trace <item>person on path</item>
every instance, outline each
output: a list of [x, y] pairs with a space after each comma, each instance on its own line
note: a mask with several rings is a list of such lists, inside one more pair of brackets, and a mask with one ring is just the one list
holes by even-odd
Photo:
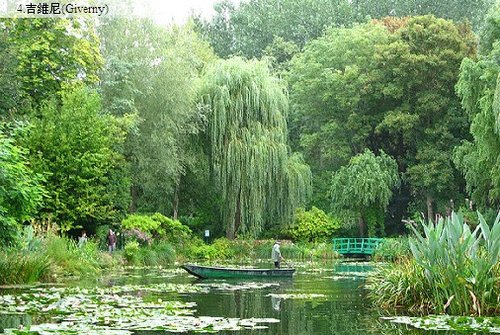
[[108, 238], [108, 249], [110, 253], [114, 251], [116, 249], [116, 245], [117, 239], [116, 235], [112, 229], [110, 229], [108, 235], [107, 240]]
[[280, 263], [283, 258], [281, 254], [280, 247], [281, 242], [278, 239], [273, 246], [272, 249], [271, 258], [274, 263], [275, 267], [275, 268], [279, 269], [280, 267]]

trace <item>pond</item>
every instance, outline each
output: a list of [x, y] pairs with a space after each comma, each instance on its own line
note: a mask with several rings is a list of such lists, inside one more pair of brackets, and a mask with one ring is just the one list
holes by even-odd
[[[94, 280], [68, 280], [62, 285], [47, 285], [35, 287], [7, 288], [0, 290], [0, 333], [6, 328], [23, 329], [5, 332], [13, 334], [126, 334], [149, 335], [177, 333], [193, 334], [201, 332], [210, 332], [218, 334], [247, 335], [271, 334], [275, 335], [342, 334], [458, 334], [451, 331], [419, 330], [407, 325], [393, 323], [382, 318], [380, 312], [370, 306], [364, 286], [366, 275], [372, 266], [367, 263], [344, 263], [338, 264], [309, 263], [296, 265], [297, 272], [293, 279], [265, 281], [261, 280], [210, 280], [200, 281], [178, 268], [164, 269], [132, 269]], [[29, 326], [38, 333], [28, 332]]]

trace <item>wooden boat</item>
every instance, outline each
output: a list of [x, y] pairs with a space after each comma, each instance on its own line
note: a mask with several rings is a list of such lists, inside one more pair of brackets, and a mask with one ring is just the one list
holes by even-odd
[[204, 279], [213, 279], [234, 278], [238, 279], [251, 278], [291, 278], [295, 272], [295, 268], [273, 269], [259, 269], [253, 268], [249, 269], [241, 268], [243, 269], [236, 268], [216, 267], [202, 266], [190, 264], [186, 264], [181, 267], [189, 273], [197, 277]]

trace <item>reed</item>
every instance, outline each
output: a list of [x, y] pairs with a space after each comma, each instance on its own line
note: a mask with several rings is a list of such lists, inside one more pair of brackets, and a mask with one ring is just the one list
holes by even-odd
[[0, 285], [23, 284], [36, 282], [48, 278], [51, 272], [51, 263], [47, 256], [37, 253], [32, 254], [19, 251], [9, 250], [5, 250], [0, 253]]

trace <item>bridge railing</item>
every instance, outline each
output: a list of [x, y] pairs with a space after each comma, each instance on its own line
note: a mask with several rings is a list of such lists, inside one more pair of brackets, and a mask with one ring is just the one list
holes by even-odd
[[334, 252], [335, 251], [341, 254], [372, 254], [378, 246], [383, 240], [383, 238], [332, 238]]

